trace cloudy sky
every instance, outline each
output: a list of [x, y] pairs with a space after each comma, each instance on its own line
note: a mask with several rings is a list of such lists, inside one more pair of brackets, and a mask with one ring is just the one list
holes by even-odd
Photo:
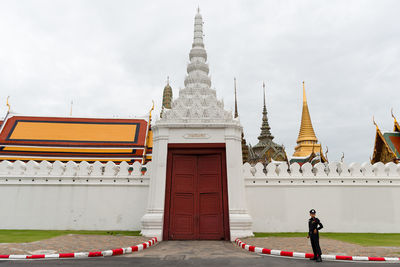
[[204, 21], [205, 44], [208, 54], [212, 82], [219, 98], [224, 100], [227, 109], [233, 108], [233, 78], [237, 77], [240, 117], [248, 142], [254, 145], [260, 132], [262, 104], [262, 81], [267, 83], [267, 105], [270, 124], [277, 143], [284, 144], [289, 154], [293, 153], [300, 125], [302, 89], [301, 82], [305, 80], [310, 112], [316, 134], [323, 147], [329, 146], [329, 160], [339, 160], [343, 151], [346, 162], [367, 161], [372, 154], [375, 131], [372, 121], [373, 114], [382, 130], [391, 130], [393, 124], [390, 109], [400, 118], [399, 92], [400, 88], [400, 1], [319, 1], [232, 1], [173, 1], [57, 1], [0, 1], [0, 114], [6, 114], [5, 100], [8, 95], [13, 110], [19, 114], [69, 116], [70, 102], [74, 101], [73, 116], [125, 117], [146, 115], [154, 99], [159, 114], [164, 84], [169, 75], [175, 97], [183, 86], [193, 35], [193, 18], [199, 4]]

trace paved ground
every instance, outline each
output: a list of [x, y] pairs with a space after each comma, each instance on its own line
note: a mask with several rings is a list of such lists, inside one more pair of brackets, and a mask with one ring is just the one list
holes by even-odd
[[[11, 266], [28, 266], [32, 267], [39, 266], [126, 266], [130, 265], [141, 266], [224, 266], [250, 266], [254, 267], [261, 266], [287, 266], [291, 265], [302, 266], [316, 266], [317, 263], [308, 260], [285, 258], [270, 256], [266, 256], [248, 252], [238, 247], [231, 242], [217, 241], [164, 241], [146, 250], [127, 255], [112, 257], [84, 259], [78, 260], [74, 259], [52, 260], [42, 261], [44, 260], [0, 261], [0, 267]], [[53, 245], [61, 245], [56, 249], [62, 252], [73, 251], [72, 246], [79, 246], [80, 251], [101, 250], [108, 248], [125, 247], [137, 244], [148, 239], [141, 237], [95, 236], [89, 236], [71, 235], [69, 236], [59, 237], [23, 245], [25, 250], [35, 249], [46, 244], [50, 247], [44, 247], [48, 249]], [[282, 240], [275, 238], [259, 238], [255, 239], [246, 239], [259, 246], [263, 242], [278, 249], [282, 246], [297, 246], [304, 245], [304, 251], [308, 251], [308, 240], [300, 240], [289, 238]], [[382, 263], [332, 262], [326, 261], [318, 265], [329, 266], [382, 266]], [[9, 244], [1, 244], [0, 247], [10, 249], [16, 246]], [[58, 244], [63, 240], [63, 245]], [[287, 242], [283, 245], [279, 242]]]
[[160, 242], [156, 247], [148, 249], [140, 253], [135, 253], [124, 255], [124, 257], [135, 257], [158, 258], [165, 260], [187, 260], [195, 258], [209, 259], [224, 258], [247, 258], [262, 257], [251, 253], [247, 252], [232, 243], [227, 241], [166, 241], [164, 242]]
[[293, 259], [269, 256], [263, 256], [245, 251], [228, 242], [218, 241], [171, 241], [167, 242], [163, 242], [149, 249], [136, 253], [130, 255], [114, 257], [85, 259], [80, 260], [68, 259], [64, 260], [32, 261], [0, 261], [0, 267], [13, 266], [28, 266], [32, 267], [41, 266], [114, 266], [194, 266], [206, 266], [210, 267], [217, 266], [249, 266], [254, 267], [263, 266], [280, 267], [293, 265], [301, 267], [306, 266], [337, 266], [341, 267], [356, 266], [370, 266], [368, 267], [382, 266], [382, 263], [364, 263], [342, 262], [329, 262], [325, 261], [320, 264], [309, 260]]
[[[0, 254], [32, 254], [55, 253], [83, 252], [94, 251], [98, 251], [123, 247], [127, 247], [139, 244], [149, 240], [149, 238], [133, 236], [86, 235], [66, 235], [35, 242], [28, 243], [6, 244], [0, 244]], [[364, 247], [359, 245], [328, 239], [321, 238], [321, 247], [324, 254], [360, 256], [385, 256], [400, 257], [400, 247]], [[310, 245], [309, 240], [305, 238], [288, 238], [268, 237], [266, 238], [249, 238], [241, 240], [246, 243], [257, 246], [266, 248], [284, 250], [302, 252], [312, 252]], [[208, 248], [214, 242], [206, 243], [209, 241], [192, 241], [191, 251], [187, 253], [190, 257], [200, 256], [203, 257], [217, 257], [237, 250], [228, 242], [222, 242], [223, 246], [218, 249]], [[161, 251], [166, 250], [163, 242], [156, 252], [150, 250], [143, 255], [153, 257]], [[169, 254], [175, 251], [180, 251], [185, 247], [187, 243], [176, 242]]]
[[[400, 257], [400, 247], [365, 247], [360, 245], [348, 243], [331, 239], [321, 238], [320, 243], [323, 254], [339, 255], [360, 256], [377, 256]], [[307, 252], [312, 253], [312, 250], [310, 246], [310, 241], [306, 237], [302, 238], [300, 237], [290, 238], [269, 237], [265, 238], [250, 238], [242, 239], [243, 242], [256, 246], [272, 249], [285, 250], [290, 251], [303, 252]]]

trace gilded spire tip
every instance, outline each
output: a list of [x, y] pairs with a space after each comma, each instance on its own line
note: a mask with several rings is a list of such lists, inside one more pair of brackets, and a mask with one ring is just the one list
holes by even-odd
[[393, 107], [391, 110], [391, 114], [394, 120], [394, 130], [395, 132], [399, 132], [400, 130], [400, 126], [393, 112]]
[[305, 82], [304, 81], [302, 82], [303, 86], [303, 103], [307, 103], [306, 95], [305, 88]]
[[393, 108], [391, 108], [391, 114], [392, 118], [396, 121], [394, 122], [397, 122], [396, 117], [395, 117], [393, 112]]
[[374, 115], [372, 119], [374, 126], [375, 124], [377, 131], [379, 129], [377, 124], [374, 118]]

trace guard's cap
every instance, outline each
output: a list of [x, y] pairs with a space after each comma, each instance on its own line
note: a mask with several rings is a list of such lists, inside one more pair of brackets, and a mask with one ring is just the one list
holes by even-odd
[[317, 212], [313, 209], [311, 209], [309, 213], [311, 214], [315, 214]]

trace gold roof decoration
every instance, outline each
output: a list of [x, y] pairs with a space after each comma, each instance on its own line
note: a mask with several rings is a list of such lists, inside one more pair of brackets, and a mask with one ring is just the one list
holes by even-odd
[[9, 96], [8, 96], [6, 101], [6, 105], [8, 108], [7, 112], [10, 112], [11, 107], [9, 103]]
[[391, 109], [391, 114], [394, 120], [394, 131], [396, 132], [400, 132], [400, 126], [396, 118], [393, 113], [393, 109]]

